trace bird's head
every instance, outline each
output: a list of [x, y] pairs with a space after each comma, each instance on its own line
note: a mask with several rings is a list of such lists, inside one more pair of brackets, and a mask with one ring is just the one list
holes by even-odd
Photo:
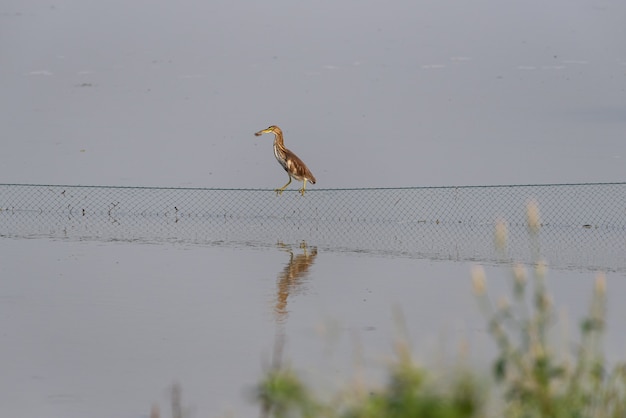
[[261, 136], [262, 134], [269, 133], [273, 133], [276, 135], [282, 135], [282, 131], [281, 130], [278, 126], [273, 125], [265, 129], [255, 133], [255, 136]]

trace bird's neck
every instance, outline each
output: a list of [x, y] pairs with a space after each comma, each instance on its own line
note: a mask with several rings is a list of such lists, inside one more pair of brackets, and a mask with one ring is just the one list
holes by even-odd
[[284, 142], [282, 134], [278, 133], [275, 133], [274, 146], [277, 150], [278, 149], [282, 151], [286, 151], [285, 150]]

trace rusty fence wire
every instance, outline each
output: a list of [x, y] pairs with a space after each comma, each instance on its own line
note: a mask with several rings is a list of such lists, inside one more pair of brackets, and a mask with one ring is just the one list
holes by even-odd
[[[311, 189], [303, 197], [295, 190], [287, 190], [280, 196], [267, 189], [220, 189], [0, 184], [0, 237], [48, 237], [74, 239], [121, 240], [136, 242], [176, 242], [211, 245], [273, 245], [277, 243], [315, 245], [321, 250], [436, 259], [473, 260], [484, 262], [534, 261], [527, 227], [526, 208], [529, 201], [537, 202], [540, 212], [540, 230], [536, 241], [541, 253], [552, 266], [563, 268], [579, 268], [626, 271], [626, 183], [586, 184], [334, 189]], [[494, 225], [499, 219], [507, 223], [508, 243], [504, 253], [494, 250]]]

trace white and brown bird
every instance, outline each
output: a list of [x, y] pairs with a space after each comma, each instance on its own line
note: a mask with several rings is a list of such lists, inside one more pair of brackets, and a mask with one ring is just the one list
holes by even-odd
[[265, 129], [255, 133], [255, 136], [260, 136], [266, 133], [274, 133], [274, 142], [273, 146], [274, 150], [274, 154], [277, 160], [287, 173], [289, 177], [289, 181], [282, 187], [275, 190], [278, 195], [282, 194], [282, 193], [292, 181], [292, 178], [303, 182], [303, 186], [299, 191], [304, 197], [307, 181], [313, 184], [316, 184], [316, 179], [308, 168], [300, 158], [284, 146], [284, 142], [282, 130], [277, 126], [273, 125]]

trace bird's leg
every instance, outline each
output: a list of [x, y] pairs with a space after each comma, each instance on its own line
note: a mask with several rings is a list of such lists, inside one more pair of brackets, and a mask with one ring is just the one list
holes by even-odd
[[305, 193], [306, 184], [307, 180], [305, 178], [303, 181], [303, 187], [298, 191], [300, 192], [303, 197]]
[[282, 187], [278, 189], [275, 189], [275, 192], [278, 194], [276, 195], [281, 195], [282, 193], [288, 186], [291, 183], [292, 179], [290, 175], [289, 176], [289, 181]]

